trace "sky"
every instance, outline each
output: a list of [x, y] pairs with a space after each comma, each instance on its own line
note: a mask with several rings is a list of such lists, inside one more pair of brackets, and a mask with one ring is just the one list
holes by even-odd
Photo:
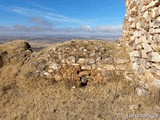
[[75, 35], [92, 37], [97, 36], [102, 36], [106, 37], [115, 36], [121, 36], [122, 32], [122, 28], [125, 15], [125, 0], [68, 0], [0, 0], [0, 35], [70, 35], [77, 36]]

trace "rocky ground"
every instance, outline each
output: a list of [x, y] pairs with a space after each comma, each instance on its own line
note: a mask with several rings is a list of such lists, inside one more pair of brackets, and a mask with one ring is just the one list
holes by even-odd
[[48, 44], [40, 44], [39, 47], [35, 47], [35, 43], [28, 43], [24, 41], [15, 41], [0, 45], [0, 120], [117, 120], [119, 115], [121, 114], [122, 119], [131, 118], [140, 119], [133, 115], [138, 114], [150, 114], [150, 116], [142, 118], [145, 120], [150, 120], [155, 114], [159, 114], [160, 106], [159, 104], [160, 100], [160, 90], [156, 88], [149, 89], [143, 86], [138, 82], [136, 77], [131, 69], [129, 57], [125, 49], [116, 42], [95, 41], [76, 41], [72, 40], [64, 43]]

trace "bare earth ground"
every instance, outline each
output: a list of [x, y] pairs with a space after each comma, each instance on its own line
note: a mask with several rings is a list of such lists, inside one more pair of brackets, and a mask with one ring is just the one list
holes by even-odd
[[[52, 47], [57, 45], [50, 45], [42, 43], [38, 44], [33, 42], [30, 43], [33, 48], [37, 48], [32, 53], [23, 48], [28, 48], [25, 44], [20, 42], [20, 46], [16, 43], [4, 45], [0, 45], [0, 51], [4, 53], [1, 55], [3, 59], [3, 66], [0, 67], [0, 120], [116, 120], [120, 119], [125, 120], [125, 119], [144, 120], [159, 119], [154, 116], [156, 114], [160, 114], [160, 101], [159, 90], [155, 90], [154, 92], [142, 97], [137, 96], [136, 89], [139, 86], [134, 77], [131, 81], [125, 79], [123, 74], [125, 71], [121, 71], [111, 70], [109, 76], [104, 80], [100, 81], [96, 81], [96, 80], [88, 82], [87, 86], [76, 86], [74, 81], [64, 79], [59, 81], [54, 81], [53, 79], [40, 77], [32, 74], [36, 69], [36, 67], [30, 65], [31, 63], [38, 62], [46, 55], [48, 55]], [[115, 42], [109, 42], [95, 41], [95, 46], [103, 42], [103, 46], [107, 49], [106, 53], [110, 55], [111, 58], [121, 58], [129, 59], [128, 55], [123, 47], [119, 48]], [[66, 43], [60, 46], [70, 47], [71, 43]], [[147, 115], [142, 118], [135, 116], [140, 114]], [[77, 42], [76, 44], [84, 46], [84, 42]], [[91, 49], [95, 49], [90, 47], [90, 43], [86, 48]], [[130, 65], [128, 63], [127, 67], [130, 69]], [[74, 55], [81, 53], [76, 52]]]

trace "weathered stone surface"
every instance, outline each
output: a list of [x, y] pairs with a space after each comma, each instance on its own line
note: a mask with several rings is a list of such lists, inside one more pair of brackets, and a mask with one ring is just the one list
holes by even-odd
[[95, 59], [91, 58], [92, 59], [89, 59], [88, 63], [91, 64], [92, 64], [96, 63]]
[[129, 63], [129, 60], [127, 59], [114, 59], [114, 63], [119, 64]]
[[56, 63], [53, 63], [48, 67], [56, 70], [59, 70], [61, 67], [62, 66]]
[[61, 81], [62, 79], [62, 75], [60, 75], [56, 74], [54, 77], [55, 81]]
[[77, 62], [76, 61], [76, 58], [74, 56], [70, 56], [68, 59], [73, 63]]
[[160, 76], [160, 70], [157, 70], [156, 74], [159, 78]]
[[154, 62], [160, 62], [160, 54], [157, 52], [152, 52], [151, 55], [152, 56], [151, 61]]
[[86, 63], [86, 59], [83, 58], [79, 58], [78, 62], [76, 63], [82, 64]]
[[[159, 67], [160, 59], [160, 15], [160, 1], [158, 0], [147, 0], [141, 1], [127, 0], [126, 3], [127, 7], [127, 11], [126, 18], [124, 24], [124, 29], [122, 43], [124, 43], [126, 46], [130, 54], [131, 63], [136, 73], [143, 74], [147, 79], [147, 74], [150, 74], [151, 78], [156, 75], [158, 76]], [[134, 15], [133, 13], [134, 10]]]
[[147, 58], [147, 56], [146, 51], [142, 50], [141, 49], [142, 58]]
[[140, 75], [144, 75], [145, 71], [145, 67], [142, 65], [141, 64], [138, 68], [138, 72]]
[[133, 69], [134, 70], [138, 71], [138, 64], [135, 62], [132, 63]]
[[105, 58], [103, 61], [104, 64], [113, 64], [114, 62], [113, 58]]
[[136, 88], [137, 95], [140, 96], [145, 96], [149, 94], [149, 92], [146, 88], [142, 88], [138, 87], [139, 88]]
[[112, 65], [104, 65], [104, 69], [107, 70], [115, 70], [115, 67]]
[[89, 70], [89, 71], [93, 68], [89, 65], [82, 65], [81, 68], [83, 70]]
[[116, 64], [116, 70], [123, 70], [123, 71], [127, 70], [127, 66], [126, 66], [122, 64], [118, 64], [117, 66]]
[[148, 61], [146, 60], [148, 59], [141, 59], [140, 61], [143, 66], [148, 69], [150, 68], [150, 65]]
[[96, 64], [92, 64], [91, 68], [92, 66], [92, 70], [93, 70], [97, 69], [98, 65]]
[[160, 46], [155, 44], [151, 44], [151, 48], [152, 47], [154, 51], [158, 51], [159, 53], [160, 49]]
[[157, 87], [158, 88], [160, 88], [160, 80], [156, 79], [154, 80], [153, 80], [150, 84]]
[[130, 53], [130, 57], [139, 57], [140, 56], [139, 51], [134, 51]]
[[152, 48], [151, 47], [148, 43], [144, 42], [146, 43], [142, 43], [142, 45], [144, 49], [145, 52], [147, 53], [152, 51]]
[[157, 70], [156, 67], [152, 66], [150, 70], [151, 73], [154, 74], [158, 71]]
[[89, 75], [91, 73], [88, 71], [82, 71], [77, 75], [80, 76]]
[[156, 69], [160, 70], [160, 64], [156, 63], [158, 64], [153, 63], [155, 64], [151, 64], [155, 67], [156, 67]]

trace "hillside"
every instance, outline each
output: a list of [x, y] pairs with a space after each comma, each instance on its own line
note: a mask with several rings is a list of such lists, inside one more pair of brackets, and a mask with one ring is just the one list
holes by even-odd
[[[160, 98], [158, 89], [150, 89], [144, 88], [137, 82], [138, 78], [133, 73], [131, 69], [129, 57], [124, 47], [118, 47], [117, 42], [93, 41], [78, 40], [80, 41], [71, 41], [50, 45], [46, 45], [40, 49], [36, 50], [31, 48], [34, 44], [30, 44], [24, 41], [14, 41], [0, 45], [0, 120], [77, 120], [112, 120], [118, 119], [118, 113], [121, 113], [123, 118], [127, 118], [127, 115], [131, 114], [142, 113], [158, 114], [159, 108], [160, 110], [159, 103]], [[151, 118], [143, 118], [146, 120]]]

